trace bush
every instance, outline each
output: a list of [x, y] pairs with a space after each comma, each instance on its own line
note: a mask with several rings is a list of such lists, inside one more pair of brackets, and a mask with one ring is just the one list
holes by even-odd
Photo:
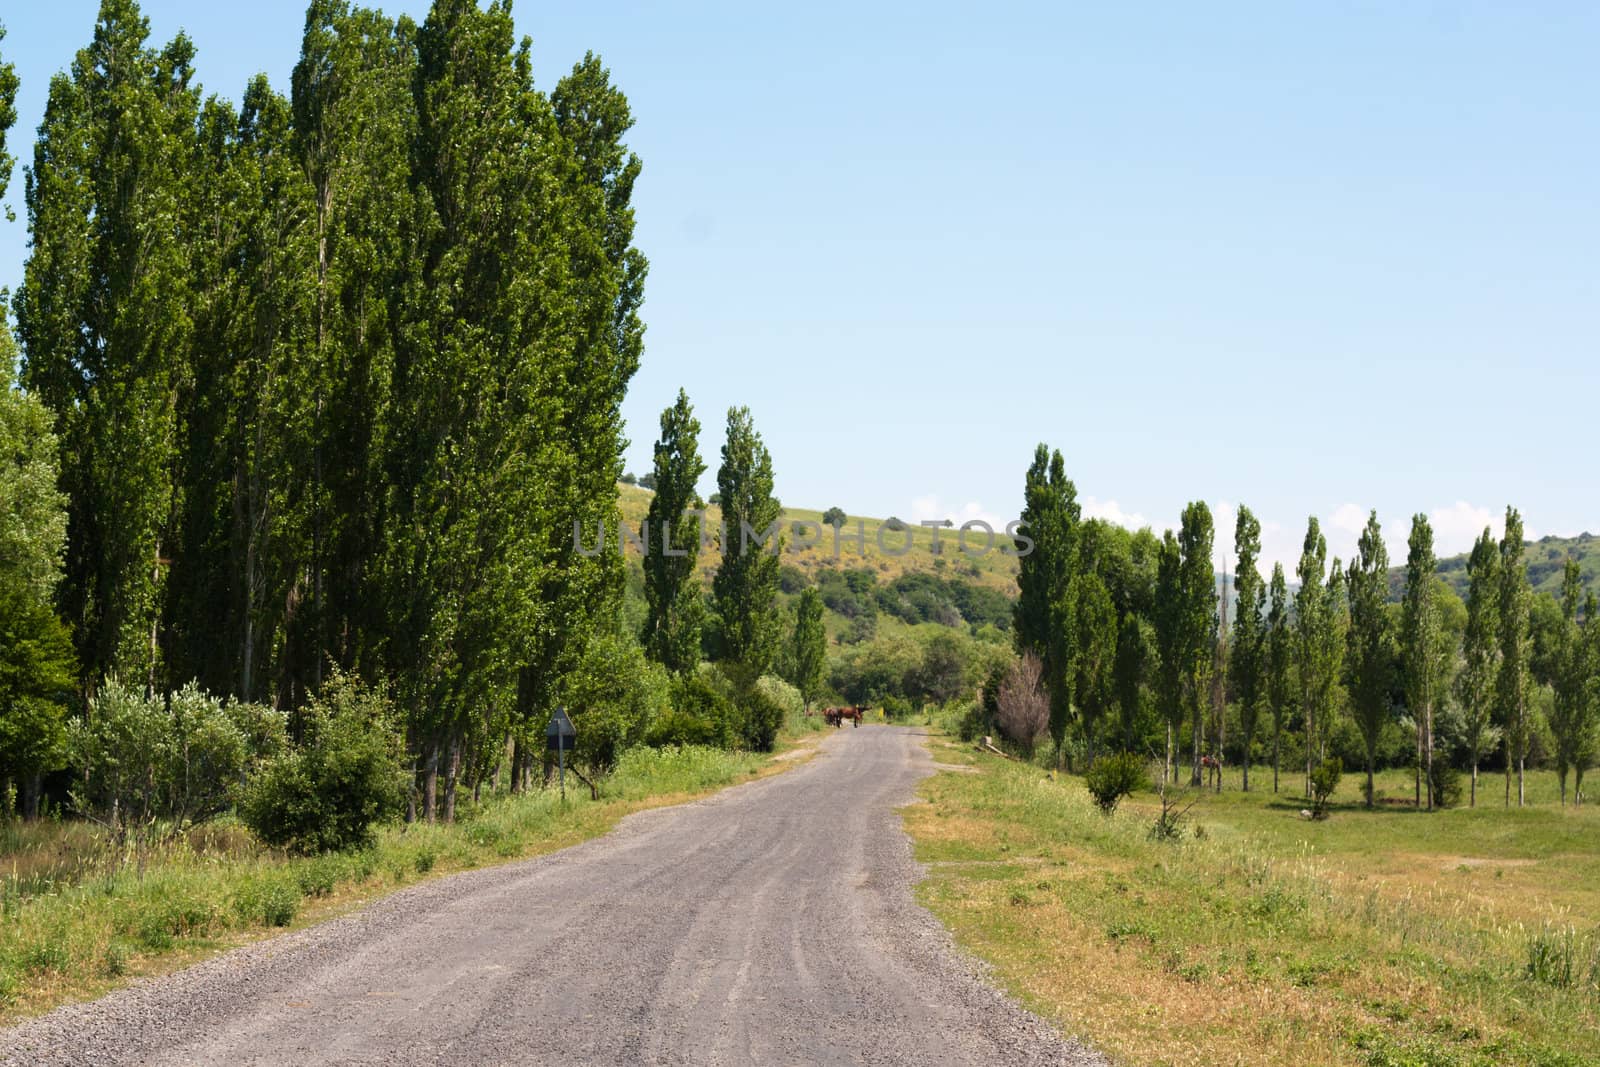
[[1145, 766], [1142, 758], [1133, 753], [1119, 753], [1100, 758], [1086, 772], [1084, 778], [1086, 786], [1103, 814], [1110, 815], [1122, 799], [1135, 791], [1147, 787], [1148, 781]]
[[1048, 734], [1050, 711], [1049, 697], [1043, 685], [1042, 663], [1030, 652], [1009, 667], [1000, 685], [996, 708], [996, 728], [1004, 737], [1020, 747], [1027, 758], [1031, 760], [1035, 746]]
[[1463, 776], [1461, 771], [1446, 759], [1441, 758], [1436, 753], [1431, 772], [1433, 805], [1437, 808], [1455, 807], [1460, 804], [1463, 793]]
[[908, 717], [913, 711], [910, 701], [898, 695], [891, 695], [883, 698], [882, 706], [885, 719], [890, 721]]
[[1311, 774], [1312, 798], [1312, 817], [1319, 819], [1326, 818], [1329, 802], [1342, 776], [1343, 764], [1339, 757], [1335, 756], [1324, 760]]
[[212, 817], [228, 809], [236, 783], [259, 762], [283, 751], [285, 728], [282, 715], [255, 705], [226, 704], [191, 684], [168, 696], [149, 696], [112, 678], [95, 694], [88, 717], [73, 724], [69, 738], [73, 762], [88, 771], [75, 801], [80, 810], [141, 825], [162, 818], [180, 824]]
[[606, 634], [591, 640], [565, 687], [564, 699], [577, 731], [575, 761], [592, 777], [611, 772], [624, 750], [643, 741], [653, 722], [671, 708], [671, 690], [668, 676], [662, 666], [648, 662], [637, 642], [620, 634]]
[[741, 729], [743, 743], [749, 750], [762, 752], [771, 751], [784, 721], [785, 711], [783, 704], [773, 695], [763, 688], [759, 683], [740, 697]]
[[731, 748], [735, 737], [734, 726], [738, 712], [716, 681], [716, 676], [706, 668], [692, 673], [672, 678], [669, 688], [670, 708], [652, 725], [645, 738], [646, 743], [654, 747], [697, 745]]
[[265, 764], [244, 786], [239, 815], [263, 842], [306, 855], [369, 845], [373, 839], [373, 826], [400, 813], [406, 794], [402, 741], [392, 722], [392, 710], [384, 690], [367, 688], [348, 676], [335, 675], [303, 714], [301, 747]]

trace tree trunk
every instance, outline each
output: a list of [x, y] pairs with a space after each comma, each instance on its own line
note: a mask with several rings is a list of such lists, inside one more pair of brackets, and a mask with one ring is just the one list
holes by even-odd
[[1475, 808], [1475, 804], [1478, 781], [1478, 775], [1479, 769], [1477, 757], [1473, 758], [1471, 770], [1471, 782], [1469, 804], [1469, 808]]
[[[1414, 806], [1419, 811], [1422, 807], [1423, 744], [1421, 716], [1418, 716], [1415, 725], [1416, 757], [1416, 768], [1414, 776], [1414, 787], [1415, 791]], [[1430, 783], [1430, 799], [1431, 797], [1431, 781]]]
[[1202, 713], [1197, 694], [1195, 710], [1192, 721], [1192, 762], [1191, 787], [1203, 787], [1201, 760], [1204, 731]]
[[1525, 756], [1519, 753], [1517, 761], [1517, 786], [1518, 804], [1519, 808], [1525, 806]]
[[1245, 757], [1243, 763], [1243, 775], [1242, 788], [1244, 792], [1249, 793], [1249, 768], [1250, 766], [1249, 753], [1251, 745], [1251, 740], [1247, 734], [1245, 745]]
[[1367, 764], [1366, 805], [1369, 809], [1374, 808], [1374, 759], [1371, 753], [1369, 752]]
[[1172, 724], [1169, 720], [1166, 726], [1166, 755], [1163, 767], [1163, 785], [1175, 777], [1174, 758], [1174, 733]]
[[24, 776], [22, 780], [22, 818], [26, 821], [35, 821], [39, 818], [40, 801], [42, 790], [42, 773], [36, 772]]
[[453, 736], [449, 744], [447, 768], [445, 783], [443, 811], [443, 821], [448, 824], [455, 822], [455, 815], [458, 779], [460, 762], [460, 745], [459, 738]]
[[424, 772], [423, 803], [423, 819], [430, 823], [435, 822], [438, 784], [438, 772], [439, 754], [437, 740], [429, 743], [429, 750]]
[[1434, 810], [1435, 802], [1433, 776], [1434, 741], [1433, 730], [1433, 712], [1431, 702], [1426, 711], [1425, 740], [1425, 760], [1426, 764], [1425, 773], [1428, 783], [1428, 811]]
[[1281, 730], [1276, 730], [1274, 734], [1273, 773], [1273, 793], [1277, 794], [1279, 790], [1280, 756], [1281, 736]]

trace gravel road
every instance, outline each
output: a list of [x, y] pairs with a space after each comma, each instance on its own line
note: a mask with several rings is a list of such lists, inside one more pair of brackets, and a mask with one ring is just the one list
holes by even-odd
[[933, 766], [914, 729], [871, 727], [834, 732], [805, 766], [686, 805], [631, 815], [612, 833], [557, 854], [418, 884], [347, 917], [235, 950], [173, 975], [144, 980], [92, 1003], [69, 1006], [0, 1034], [0, 1063], [37, 1065], [584, 1064], [1104, 1064], [1098, 1054], [1059, 1039], [1050, 1027], [996, 992], [910, 893], [920, 873], [893, 807], [913, 800], [913, 786]]

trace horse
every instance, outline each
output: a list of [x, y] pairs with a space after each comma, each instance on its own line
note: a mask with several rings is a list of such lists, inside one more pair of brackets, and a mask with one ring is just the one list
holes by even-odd
[[1201, 762], [1202, 767], [1205, 772], [1206, 782], [1208, 787], [1212, 784], [1213, 776], [1220, 783], [1222, 771], [1222, 761], [1220, 756], [1202, 755]]

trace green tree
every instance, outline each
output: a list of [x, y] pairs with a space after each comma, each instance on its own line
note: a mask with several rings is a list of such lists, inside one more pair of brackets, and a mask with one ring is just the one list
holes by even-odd
[[1086, 747], [1086, 766], [1094, 764], [1097, 736], [1106, 713], [1115, 698], [1115, 671], [1118, 643], [1118, 622], [1114, 604], [1103, 580], [1094, 570], [1085, 567], [1074, 575], [1069, 595], [1074, 607], [1074, 619], [1077, 629], [1075, 639], [1075, 702], [1081, 716], [1081, 727]]
[[1515, 765], [1519, 808], [1525, 801], [1525, 762], [1533, 735], [1530, 706], [1532, 641], [1530, 625], [1531, 595], [1525, 561], [1525, 547], [1520, 513], [1508, 506], [1503, 537], [1500, 544], [1498, 611], [1500, 663], [1496, 684], [1496, 697], [1499, 708], [1506, 755], [1506, 804], [1509, 808], [1512, 769]]
[[821, 690], [826, 664], [826, 635], [823, 622], [824, 607], [820, 593], [814, 587], [802, 591], [797, 605], [793, 644], [793, 683], [800, 693], [805, 711], [809, 712], [811, 702]]
[[775, 602], [782, 540], [779, 528], [781, 505], [773, 495], [774, 479], [771, 455], [755, 428], [748, 408], [730, 408], [717, 478], [722, 501], [721, 561], [713, 580], [714, 605], [721, 624], [721, 664], [740, 692], [747, 692], [771, 664], [777, 645]]
[[1499, 550], [1489, 529], [1485, 528], [1470, 554], [1468, 568], [1469, 579], [1466, 628], [1463, 637], [1463, 667], [1458, 677], [1457, 692], [1463, 714], [1463, 737], [1471, 764], [1470, 806], [1475, 806], [1480, 761], [1498, 746], [1500, 733], [1495, 723], [1495, 688], [1499, 670]]
[[835, 507], [831, 507], [822, 514], [822, 521], [824, 525], [835, 527], [842, 527], [848, 520], [848, 516], [842, 508]]
[[1155, 691], [1159, 710], [1166, 727], [1166, 747], [1162, 781], [1174, 780], [1176, 775], [1176, 746], [1184, 715], [1184, 672], [1181, 581], [1182, 555], [1177, 539], [1170, 529], [1165, 531], [1158, 554], [1156, 589], [1153, 624], [1158, 654]]
[[1014, 611], [1014, 638], [1018, 652], [1033, 651], [1041, 661], [1045, 688], [1050, 700], [1050, 731], [1059, 761], [1064, 755], [1064, 745], [1072, 714], [1076, 630], [1071, 596], [1080, 512], [1074, 484], [1066, 477], [1061, 453], [1039, 444], [1025, 478], [1024, 506], [1018, 529], [1032, 539], [1032, 550], [1019, 557], [1019, 595]]
[[1253, 742], [1257, 727], [1262, 697], [1261, 686], [1267, 638], [1263, 617], [1265, 593], [1257, 565], [1260, 552], [1260, 524], [1249, 509], [1241, 505], [1237, 513], [1235, 533], [1235, 553], [1238, 565], [1234, 587], [1237, 599], [1237, 612], [1229, 645], [1228, 676], [1238, 702], [1245, 757], [1243, 761], [1243, 790], [1249, 792], [1249, 772]]
[[[1402, 607], [1401, 642], [1407, 706], [1416, 724], [1418, 770], [1416, 793], [1416, 806], [1422, 806], [1422, 781], [1433, 782], [1434, 722], [1439, 703], [1447, 689], [1447, 673], [1454, 651], [1444, 643], [1438, 601], [1437, 563], [1433, 546], [1433, 532], [1426, 516], [1419, 513], [1413, 517], [1406, 570], [1406, 582]], [[1433, 808], [1433, 791], [1430, 787], [1427, 807]]]
[[1185, 695], [1190, 711], [1192, 746], [1191, 786], [1202, 785], [1203, 719], [1213, 671], [1218, 623], [1216, 585], [1213, 558], [1213, 520], [1208, 506], [1203, 502], [1193, 502], [1184, 508], [1178, 539], [1181, 558], [1179, 573], [1179, 645]]
[[66, 535], [66, 499], [57, 487], [58, 446], [49, 412], [37, 400], [15, 388], [16, 351], [5, 318], [0, 313], [0, 780], [9, 779], [21, 785], [22, 813], [27, 819], [37, 816], [42, 774], [62, 766], [66, 712], [74, 681], [75, 667], [69, 633], [52, 609]]
[[68, 550], [62, 599], [90, 683], [112, 669], [153, 689], [159, 668], [159, 629], [173, 529], [178, 398], [188, 373], [192, 271], [182, 226], [193, 179], [199, 92], [191, 86], [193, 45], [181, 34], [161, 50], [147, 46], [148, 23], [132, 0], [102, 0], [92, 43], [77, 54], [68, 72], [53, 77], [25, 191], [32, 246], [17, 299], [18, 332], [26, 353], [25, 385], [57, 414], [63, 484], [70, 496]]
[[1584, 628], [1591, 621], [1592, 611], [1587, 612], [1581, 625], [1578, 614], [1582, 583], [1581, 570], [1576, 560], [1569, 558], [1565, 562], [1561, 605], [1562, 621], [1553, 680], [1554, 698], [1549, 719], [1562, 804], [1566, 803], [1568, 777], [1575, 773], [1575, 791], [1581, 796], [1582, 775], [1595, 754], [1595, 665]]
[[1374, 804], [1373, 786], [1376, 755], [1383, 728], [1392, 718], [1391, 690], [1395, 656], [1390, 614], [1386, 606], [1388, 558], [1377, 516], [1373, 510], [1359, 540], [1357, 556], [1351, 560], [1347, 573], [1350, 619], [1348, 660], [1351, 679], [1351, 696], [1356, 723], [1362, 735], [1366, 752], [1366, 803], [1369, 808]]
[[1119, 717], [1118, 742], [1124, 752], [1141, 751], [1140, 737], [1145, 727], [1147, 675], [1153, 659], [1151, 627], [1140, 615], [1130, 612], [1122, 617], [1116, 645], [1116, 657], [1113, 669], [1113, 682]]
[[696, 572], [701, 530], [685, 513], [703, 507], [695, 487], [706, 468], [697, 448], [700, 427], [686, 393], [680, 389], [675, 404], [660, 414], [661, 433], [654, 450], [655, 493], [651, 498], [643, 530], [645, 590], [649, 611], [642, 640], [649, 657], [677, 673], [692, 670], [699, 664], [704, 601]]
[[1273, 736], [1273, 792], [1278, 793], [1282, 735], [1287, 722], [1291, 699], [1291, 670], [1293, 655], [1293, 641], [1290, 629], [1286, 580], [1281, 563], [1275, 563], [1270, 583], [1265, 662], [1265, 697], [1272, 720]]
[[[6, 139], [9, 131], [18, 119], [14, 101], [20, 84], [14, 65], [4, 60], [4, 55], [0, 52], [0, 202], [3, 202], [16, 157], [8, 153]], [[0, 43], [4, 40], [6, 33], [4, 25], [0, 23]], [[10, 217], [6, 207], [8, 222]]]
[[1343, 661], [1344, 645], [1342, 590], [1343, 579], [1337, 558], [1324, 574], [1327, 561], [1326, 542], [1316, 517], [1310, 517], [1297, 572], [1301, 584], [1295, 595], [1294, 659], [1298, 675], [1306, 750], [1307, 795], [1310, 796], [1310, 777], [1331, 730], [1336, 690]]

